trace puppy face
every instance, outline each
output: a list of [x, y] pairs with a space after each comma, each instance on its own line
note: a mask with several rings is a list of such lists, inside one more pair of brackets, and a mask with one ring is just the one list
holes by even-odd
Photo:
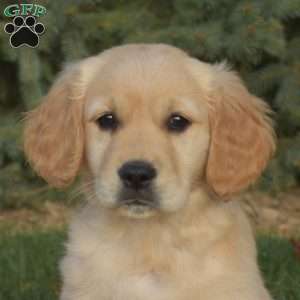
[[45, 101], [34, 111], [29, 113], [25, 133], [25, 150], [34, 167], [47, 181], [56, 186], [66, 185], [74, 178], [82, 165], [86, 166], [88, 194], [92, 200], [123, 215], [134, 217], [148, 217], [159, 213], [174, 212], [184, 207], [192, 191], [202, 185], [208, 185], [218, 196], [226, 196], [240, 190], [255, 180], [263, 169], [274, 148], [273, 133], [267, 115], [268, 109], [262, 101], [249, 94], [237, 77], [222, 65], [212, 66], [188, 57], [184, 52], [166, 45], [131, 45], [111, 49], [96, 57], [90, 58], [74, 66], [66, 72], [50, 91]]
[[209, 146], [209, 133], [208, 108], [204, 100], [199, 100], [201, 92], [192, 76], [185, 70], [185, 66], [175, 62], [173, 57], [155, 58], [147, 53], [142, 53], [138, 56], [134, 56], [127, 60], [113, 61], [107, 63], [91, 83], [88, 89], [84, 115], [86, 134], [86, 156], [93, 184], [93, 196], [104, 205], [110, 207], [120, 207], [121, 211], [139, 212], [143, 215], [153, 213], [158, 210], [169, 211], [175, 211], [182, 207], [187, 199], [193, 184], [200, 181], [202, 176]]

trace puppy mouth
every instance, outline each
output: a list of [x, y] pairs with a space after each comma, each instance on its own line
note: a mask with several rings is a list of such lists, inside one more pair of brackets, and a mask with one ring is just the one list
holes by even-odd
[[144, 206], [152, 208], [157, 208], [157, 205], [151, 201], [147, 200], [148, 199], [138, 198], [132, 198], [134, 199], [129, 199], [123, 200], [121, 201], [121, 205], [128, 206], [128, 207], [133, 206], [138, 206], [142, 207]]
[[135, 191], [124, 189], [119, 193], [118, 200], [118, 208], [122, 215], [138, 218], [142, 218], [147, 217], [154, 214], [158, 209], [158, 203], [157, 198], [154, 193], [150, 190], [146, 191]]

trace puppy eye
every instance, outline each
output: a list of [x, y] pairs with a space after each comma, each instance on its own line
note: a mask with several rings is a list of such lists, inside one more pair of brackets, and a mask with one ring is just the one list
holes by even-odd
[[119, 126], [119, 122], [115, 115], [112, 113], [106, 113], [100, 117], [96, 120], [97, 125], [102, 129], [105, 130], [114, 130]]
[[169, 131], [176, 132], [182, 132], [187, 129], [187, 128], [190, 124], [190, 121], [183, 117], [178, 114], [172, 114], [167, 121], [167, 128]]

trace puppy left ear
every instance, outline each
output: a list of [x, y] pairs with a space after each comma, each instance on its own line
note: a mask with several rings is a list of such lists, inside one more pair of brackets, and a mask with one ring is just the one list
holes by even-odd
[[53, 85], [48, 93], [44, 98], [39, 106], [25, 116], [24, 147], [25, 153], [34, 170], [51, 185], [57, 187], [64, 187], [72, 183], [78, 173], [83, 160], [84, 150], [84, 135], [83, 110], [87, 87], [90, 81], [99, 70], [105, 61], [102, 54], [90, 57], [68, 67], [64, 71]]
[[71, 67], [66, 70], [54, 84], [39, 106], [27, 114], [25, 119], [24, 146], [25, 153], [34, 170], [51, 185], [57, 187], [64, 187], [73, 181], [79, 169], [82, 160], [83, 150], [83, 134], [82, 113], [83, 101], [80, 89], [80, 71], [75, 67]]
[[275, 150], [275, 137], [271, 120], [268, 115], [272, 112], [265, 102], [249, 93], [237, 75], [230, 71], [226, 71], [226, 66], [222, 65], [213, 66], [216, 78], [213, 82], [212, 93], [209, 98], [211, 138], [206, 173], [207, 182], [218, 196], [225, 197], [240, 191], [256, 180], [266, 166], [268, 161]]

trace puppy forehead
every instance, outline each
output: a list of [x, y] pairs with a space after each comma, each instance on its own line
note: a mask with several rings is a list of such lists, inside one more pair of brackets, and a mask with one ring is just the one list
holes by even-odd
[[114, 54], [106, 62], [96, 73], [90, 86], [107, 90], [113, 90], [122, 92], [122, 94], [131, 91], [139, 92], [144, 94], [147, 92], [158, 92], [163, 93], [175, 88], [179, 89], [184, 86], [189, 87], [191, 80], [191, 76], [187, 71], [184, 62], [185, 56], [181, 55], [176, 55], [155, 53], [148, 51], [135, 51], [114, 57]]
[[87, 99], [92, 99], [92, 102], [99, 102], [98, 105], [106, 106], [108, 110], [112, 105], [124, 112], [129, 110], [148, 107], [153, 110], [158, 102], [160, 111], [170, 109], [170, 106], [180, 106], [187, 105], [191, 106], [192, 99], [199, 97], [199, 87], [191, 74], [188, 70], [185, 63], [187, 56], [185, 53], [177, 49], [170, 51], [168, 46], [163, 51], [158, 47], [153, 48], [146, 46], [144, 47], [134, 47], [129, 51], [121, 51], [116, 54], [112, 53], [108, 58], [105, 64], [99, 69], [91, 82], [87, 91], [88, 95]]

